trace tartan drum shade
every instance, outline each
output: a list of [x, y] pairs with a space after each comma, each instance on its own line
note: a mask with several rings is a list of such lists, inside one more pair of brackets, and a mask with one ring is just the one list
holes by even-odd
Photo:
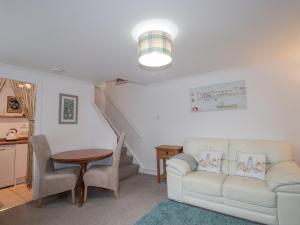
[[150, 67], [159, 67], [167, 65], [171, 63], [172, 59], [172, 39], [170, 35], [163, 31], [156, 30], [152, 31], [149, 31], [145, 32], [139, 36], [138, 41], [138, 47], [139, 63], [145, 66]]

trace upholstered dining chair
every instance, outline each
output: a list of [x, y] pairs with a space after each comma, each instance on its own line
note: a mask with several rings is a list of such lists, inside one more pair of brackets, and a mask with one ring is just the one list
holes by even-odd
[[51, 152], [47, 139], [44, 135], [39, 135], [37, 136], [32, 136], [29, 140], [32, 146], [37, 160], [38, 166], [39, 180], [38, 203], [38, 207], [42, 207], [42, 202], [43, 198], [52, 195], [60, 193], [67, 191], [71, 191], [72, 195], [72, 203], [75, 204], [75, 188], [78, 178], [80, 170], [79, 167], [70, 167], [59, 169], [55, 169], [53, 162], [50, 158]]
[[84, 199], [85, 202], [87, 199], [87, 191], [89, 186], [100, 187], [106, 189], [112, 190], [116, 199], [119, 198], [119, 165], [121, 154], [121, 152], [125, 137], [125, 133], [122, 133], [119, 138], [118, 144], [116, 149], [113, 154], [113, 161], [111, 166], [93, 166], [85, 172], [84, 177], [83, 176], [85, 186]]

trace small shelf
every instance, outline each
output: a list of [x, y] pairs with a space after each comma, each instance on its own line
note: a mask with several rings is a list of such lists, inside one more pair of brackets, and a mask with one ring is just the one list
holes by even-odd
[[0, 115], [0, 120], [1, 118], [6, 119], [11, 119], [16, 118], [25, 119], [29, 118], [27, 116], [19, 115]]

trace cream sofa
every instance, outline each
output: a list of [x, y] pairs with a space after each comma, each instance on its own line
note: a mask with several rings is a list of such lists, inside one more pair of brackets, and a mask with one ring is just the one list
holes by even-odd
[[[184, 153], [191, 155], [195, 158], [201, 150], [208, 150], [223, 151], [223, 155], [221, 173], [216, 173], [200, 171], [192, 171], [188, 163], [182, 159], [173, 158], [167, 161], [167, 179], [168, 197], [173, 200], [186, 203], [211, 210], [265, 224], [294, 225], [300, 225], [300, 170], [298, 165], [293, 161], [292, 150], [290, 144], [284, 142], [251, 140], [231, 140], [219, 139], [187, 138], [184, 144]], [[238, 152], [263, 153], [267, 156], [267, 169], [265, 181], [251, 178], [236, 176], [233, 175], [237, 167], [236, 154]]]

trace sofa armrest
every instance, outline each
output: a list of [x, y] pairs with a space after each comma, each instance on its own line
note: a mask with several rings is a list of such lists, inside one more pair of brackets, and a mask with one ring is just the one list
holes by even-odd
[[300, 192], [299, 187], [300, 189], [300, 168], [295, 162], [291, 161], [285, 161], [276, 164], [269, 168], [266, 175], [266, 182], [269, 188], [273, 191], [275, 191], [290, 192], [290, 191], [299, 193]]
[[169, 174], [170, 172], [180, 176], [184, 176], [191, 172], [192, 171], [191, 168], [188, 163], [182, 160], [176, 158], [172, 158], [168, 160], [167, 161], [167, 170]]

